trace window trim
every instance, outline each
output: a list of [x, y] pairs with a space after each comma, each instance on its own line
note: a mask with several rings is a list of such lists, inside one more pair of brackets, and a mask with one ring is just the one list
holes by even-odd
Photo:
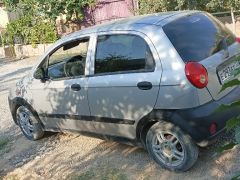
[[86, 75], [86, 77], [94, 77], [101, 76], [114, 75], [127, 74], [142, 73], [151, 73], [155, 71], [155, 69], [150, 69], [152, 70], [134, 70], [122, 71], [112, 72], [100, 73], [96, 74]]
[[[97, 33], [95, 39], [95, 45], [94, 52], [92, 58], [93, 56], [93, 64], [92, 64], [94, 71], [93, 69], [93, 74], [87, 76], [90, 77], [100, 76], [111, 75], [128, 74], [135, 73], [154, 72], [156, 68], [156, 61], [153, 55], [153, 53], [150, 47], [148, 42], [146, 41], [144, 37], [138, 34], [134, 33], [129, 33], [132, 31], [130, 31], [125, 33], [123, 32], [118, 33], [114, 32], [109, 32]], [[141, 38], [145, 42], [149, 49], [152, 57], [153, 59], [153, 65], [152, 69], [135, 70], [119, 71], [113, 72], [95, 73], [95, 68], [96, 56], [97, 48], [98, 38], [99, 36], [103, 36], [106, 35], [110, 35], [108, 36], [119, 35], [126, 35], [135, 36]]]

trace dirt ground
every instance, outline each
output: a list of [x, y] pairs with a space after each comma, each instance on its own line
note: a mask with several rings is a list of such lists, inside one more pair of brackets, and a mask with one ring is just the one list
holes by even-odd
[[232, 136], [231, 133], [226, 133], [222, 136], [218, 138], [218, 142], [214, 145], [200, 150], [199, 158], [195, 166], [187, 172], [183, 173], [175, 173], [164, 170], [151, 160], [148, 155], [143, 149], [122, 144], [115, 142], [101, 140], [77, 134], [66, 134], [60, 133], [48, 136], [41, 140], [34, 142], [29, 141], [21, 134], [20, 130], [13, 122], [9, 110], [7, 100], [8, 92], [8, 88], [14, 85], [16, 81], [27, 73], [36, 61], [35, 58], [9, 62], [5, 60], [0, 60], [0, 179], [85, 179], [151, 179], [230, 179], [240, 172], [240, 146], [221, 154], [216, 154], [216, 147], [231, 140]]

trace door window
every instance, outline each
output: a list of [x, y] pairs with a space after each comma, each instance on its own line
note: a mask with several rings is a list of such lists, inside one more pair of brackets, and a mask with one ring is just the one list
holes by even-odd
[[87, 53], [89, 41], [89, 39], [82, 39], [80, 40], [74, 41], [67, 43], [66, 43], [55, 51], [55, 52], [50, 55], [48, 63], [48, 75], [50, 79], [56, 79], [68, 77], [74, 77], [84, 75]]
[[95, 59], [95, 74], [103, 73], [122, 72], [130, 71], [130, 72], [134, 71], [153, 70], [154, 66], [154, 60], [150, 49], [144, 39], [138, 36], [134, 35], [125, 35], [103, 35], [98, 37], [97, 42], [96, 52]]

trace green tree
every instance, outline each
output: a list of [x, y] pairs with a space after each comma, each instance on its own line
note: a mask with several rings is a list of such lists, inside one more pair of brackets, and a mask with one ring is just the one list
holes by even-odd
[[80, 24], [82, 21], [84, 17], [84, 11], [85, 7], [89, 6], [93, 6], [95, 4], [95, 0], [77, 0], [59, 1], [51, 0], [47, 1], [43, 0], [36, 0], [38, 4], [40, 11], [52, 20], [55, 21], [58, 16], [61, 15], [66, 15], [66, 24], [71, 23]]
[[12, 11], [15, 10], [21, 10], [21, 11], [24, 15], [41, 16], [45, 16], [43, 17], [48, 18], [54, 22], [55, 22], [58, 16], [61, 15], [66, 15], [66, 24], [72, 23], [79, 24], [81, 23], [84, 17], [84, 11], [85, 7], [91, 6], [95, 5], [95, 0], [70, 0], [66, 1], [60, 0], [62, 1], [50, 0], [47, 1], [43, 0], [4, 0], [4, 2], [8, 9]]
[[174, 0], [170, 1], [166, 0], [139, 0], [139, 9], [137, 10], [138, 14], [154, 13], [167, 11], [184, 10], [201, 10], [211, 12], [228, 11], [232, 10], [230, 9], [232, 8], [236, 10], [240, 9], [240, 1], [238, 0]]
[[[240, 144], [240, 115], [237, 116], [227, 121], [226, 127], [228, 131], [231, 130], [235, 130], [235, 142], [232, 142], [225, 145], [219, 148], [218, 147], [218, 152], [222, 153], [223, 151], [231, 149]], [[240, 76], [240, 68], [238, 68], [238, 69], [234, 71], [232, 75], [235, 77], [234, 79], [224, 84], [221, 90], [222, 91], [228, 88], [238, 86], [240, 85], [239, 74]], [[219, 111], [240, 107], [240, 100], [237, 101], [232, 103], [228, 105], [221, 105], [218, 110]], [[240, 172], [238, 172], [238, 174], [234, 177], [231, 179], [240, 179]], [[238, 61], [240, 62], [240, 57], [238, 57]]]
[[[228, 121], [226, 126], [228, 131], [229, 130], [235, 129], [235, 140], [236, 140], [235, 144], [240, 144], [240, 115], [237, 116], [233, 118]], [[240, 78], [239, 80], [240, 72], [240, 68], [239, 68], [232, 73], [232, 74], [234, 78], [233, 80], [229, 81], [223, 85], [221, 91], [223, 91], [228, 88], [233, 87], [240, 86]], [[228, 105], [222, 105], [219, 107], [218, 111], [221, 111], [238, 107], [240, 107], [240, 100], [235, 102], [234, 102]], [[240, 55], [237, 60], [240, 64]], [[223, 149], [224, 151], [224, 148]]]
[[24, 15], [33, 16], [37, 14], [38, 14], [39, 10], [38, 12], [39, 7], [38, 9], [37, 5], [37, 1], [33, 0], [3, 0], [4, 4], [7, 8], [8, 11], [14, 11], [21, 15]]
[[13, 45], [16, 41], [18, 38], [18, 43], [25, 44], [31, 44], [34, 46], [39, 43], [51, 43], [57, 40], [57, 36], [54, 24], [48, 21], [45, 21], [41, 16], [32, 18], [34, 17], [27, 15], [25, 15], [20, 18], [14, 21], [10, 22], [7, 26], [5, 33], [3, 35], [3, 40], [4, 44], [8, 44]]

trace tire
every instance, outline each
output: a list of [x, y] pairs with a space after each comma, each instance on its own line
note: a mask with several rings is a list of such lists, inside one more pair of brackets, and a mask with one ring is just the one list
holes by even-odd
[[171, 123], [160, 121], [151, 126], [147, 133], [146, 138], [146, 144], [147, 150], [152, 159], [154, 159], [156, 163], [167, 170], [181, 172], [189, 170], [193, 166], [197, 160], [198, 156], [198, 148], [189, 135], [185, 134], [180, 128], [176, 126]]
[[44, 136], [44, 132], [41, 125], [39, 120], [29, 108], [25, 106], [19, 106], [16, 111], [16, 119], [21, 130], [25, 137], [30, 140], [34, 141], [40, 139]]

